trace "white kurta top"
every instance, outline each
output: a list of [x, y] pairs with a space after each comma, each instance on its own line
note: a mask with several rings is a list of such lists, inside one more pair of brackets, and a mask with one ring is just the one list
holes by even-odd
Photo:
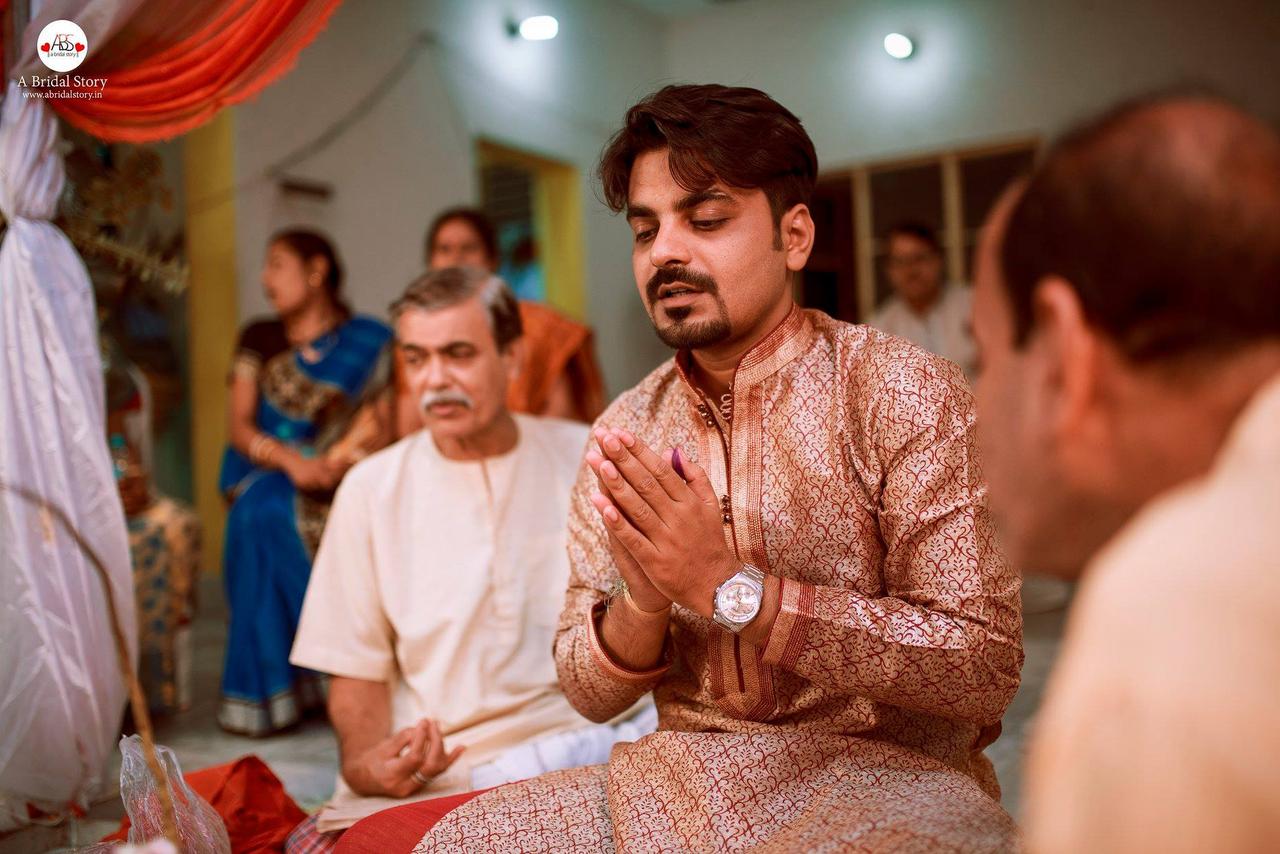
[[872, 319], [870, 325], [890, 334], [906, 339], [926, 350], [956, 363], [970, 379], [974, 378], [976, 350], [971, 331], [971, 293], [968, 287], [956, 283], [945, 287], [938, 299], [924, 315], [919, 315], [904, 301], [897, 297], [889, 299]]
[[1277, 374], [1240, 415], [1209, 472], [1153, 500], [1089, 565], [1071, 615], [1060, 656], [1042, 704], [1028, 756], [1025, 818], [1029, 850], [1044, 854], [1075, 852], [1275, 852], [1280, 831], [1280, 631], [1277, 619], [1280, 584], [1280, 380]]
[[[468, 746], [459, 760], [417, 797], [435, 797], [471, 789], [471, 770], [528, 739], [589, 725], [566, 701], [559, 687], [551, 652], [555, 628], [567, 584], [566, 525], [569, 495], [587, 442], [587, 426], [564, 421], [518, 415], [519, 442], [513, 452], [479, 461], [454, 461], [441, 456], [428, 430], [419, 431], [352, 468], [337, 493], [311, 577], [291, 658], [294, 664], [334, 675], [393, 683], [392, 724], [394, 731], [428, 717], [440, 721], [448, 747]], [[334, 798], [321, 815], [321, 831], [334, 830], [399, 800], [358, 797], [339, 779]]]

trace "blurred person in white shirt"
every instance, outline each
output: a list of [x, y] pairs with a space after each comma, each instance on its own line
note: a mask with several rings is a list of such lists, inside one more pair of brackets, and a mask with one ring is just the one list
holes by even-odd
[[887, 239], [888, 249], [884, 264], [885, 273], [895, 292], [880, 308], [869, 323], [876, 328], [908, 340], [920, 347], [955, 362], [971, 380], [975, 365], [975, 349], [969, 320], [971, 301], [969, 288], [957, 283], [947, 284], [944, 279], [944, 261], [941, 247], [933, 230], [922, 222], [902, 222], [890, 229]]

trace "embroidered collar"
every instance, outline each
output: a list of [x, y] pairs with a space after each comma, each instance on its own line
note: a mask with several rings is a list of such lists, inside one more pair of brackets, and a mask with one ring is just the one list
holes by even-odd
[[[734, 409], [734, 401], [739, 393], [749, 389], [780, 370], [808, 349], [813, 340], [813, 328], [806, 312], [798, 306], [793, 306], [786, 318], [772, 331], [753, 346], [741, 359], [730, 384], [730, 392], [722, 398], [716, 407], [726, 421], [731, 421]], [[691, 352], [687, 350], [680, 350], [674, 359], [678, 375], [691, 395], [695, 406], [703, 405], [704, 396], [692, 379], [690, 371]]]

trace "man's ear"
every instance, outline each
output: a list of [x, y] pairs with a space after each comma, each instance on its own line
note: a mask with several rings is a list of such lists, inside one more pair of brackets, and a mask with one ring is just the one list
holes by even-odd
[[786, 254], [787, 268], [794, 273], [803, 269], [812, 251], [815, 237], [815, 226], [807, 204], [797, 204], [783, 214], [779, 223], [781, 247]]
[[527, 349], [525, 343], [525, 338], [522, 336], [514, 341], [507, 345], [506, 349], [501, 353], [506, 369], [508, 383], [515, 383], [524, 368], [527, 355]]
[[1048, 398], [1052, 403], [1053, 432], [1061, 437], [1087, 430], [1092, 416], [1096, 416], [1100, 386], [1101, 346], [1098, 332], [1088, 323], [1078, 293], [1065, 279], [1050, 275], [1037, 284], [1033, 297], [1033, 310], [1036, 333], [1029, 347], [1035, 351], [1042, 368], [1041, 380], [1046, 383]]

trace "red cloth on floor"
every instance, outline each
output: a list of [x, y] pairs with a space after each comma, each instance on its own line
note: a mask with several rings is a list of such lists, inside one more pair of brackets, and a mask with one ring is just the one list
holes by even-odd
[[490, 789], [476, 791], [426, 800], [384, 810], [361, 820], [343, 833], [337, 843], [333, 854], [409, 854], [428, 830], [453, 809]]
[[[285, 841], [292, 829], [307, 817], [286, 792], [281, 782], [261, 759], [251, 754], [227, 764], [187, 773], [183, 776], [193, 791], [210, 803], [226, 824], [232, 850], [236, 854], [260, 854], [283, 851]], [[126, 816], [119, 830], [101, 841], [125, 841], [131, 822]]]

